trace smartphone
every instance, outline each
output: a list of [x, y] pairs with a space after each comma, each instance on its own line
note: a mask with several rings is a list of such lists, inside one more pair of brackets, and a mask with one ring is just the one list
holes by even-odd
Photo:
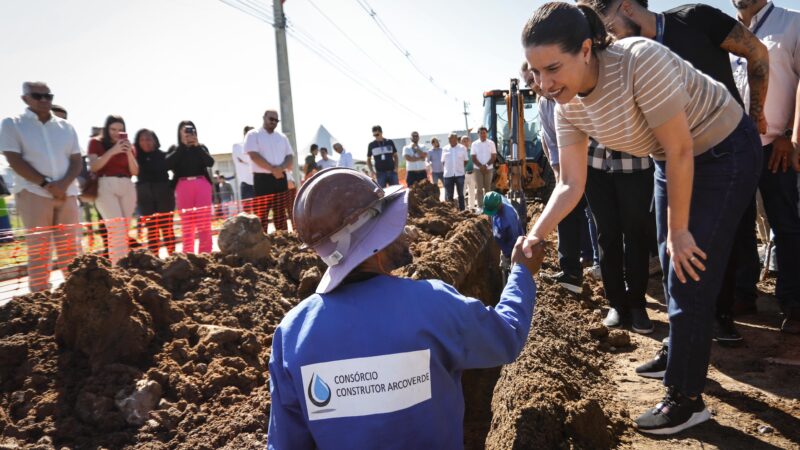
[[118, 134], [118, 140], [128, 140], [128, 136], [126, 132], [122, 132]]

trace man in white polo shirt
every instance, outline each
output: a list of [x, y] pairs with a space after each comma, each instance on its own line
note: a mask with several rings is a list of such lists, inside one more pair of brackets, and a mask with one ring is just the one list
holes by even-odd
[[0, 128], [0, 147], [15, 175], [14, 191], [16, 204], [26, 230], [26, 240], [28, 251], [28, 284], [32, 292], [48, 289], [53, 240], [58, 254], [58, 266], [63, 269], [69, 261], [81, 252], [77, 236], [79, 214], [77, 177], [83, 168], [77, 133], [68, 122], [51, 114], [53, 96], [48, 86], [42, 82], [24, 82], [22, 100], [29, 106], [23, 114], [4, 119]]
[[402, 152], [406, 165], [406, 184], [409, 188], [418, 182], [427, 179], [426, 164], [427, 153], [424, 148], [419, 145], [419, 133], [415, 131], [411, 133], [411, 143], [405, 146]]
[[492, 191], [492, 181], [494, 170], [494, 163], [496, 159], [496, 144], [491, 140], [487, 139], [488, 135], [488, 131], [485, 126], [481, 126], [478, 130], [479, 140], [473, 143], [471, 147], [471, 157], [474, 169], [472, 175], [476, 192], [476, 198], [479, 208], [483, 208], [483, 198], [485, 193]]
[[287, 230], [286, 208], [288, 187], [285, 171], [293, 162], [293, 152], [286, 136], [276, 130], [279, 120], [277, 110], [266, 110], [263, 117], [263, 126], [257, 130], [252, 130], [245, 136], [244, 150], [250, 157], [252, 164], [254, 188], [258, 213], [265, 231], [268, 229], [268, 216], [273, 210], [273, 219], [276, 230]]
[[[240, 198], [245, 211], [250, 212], [250, 202], [246, 201], [254, 198], [253, 177], [253, 173], [250, 159], [248, 154], [244, 150], [244, 144], [243, 142], [233, 144], [232, 153], [236, 177], [239, 183]], [[249, 126], [244, 126], [243, 136], [246, 136], [253, 127]]]
[[458, 136], [454, 131], [448, 136], [449, 144], [442, 149], [443, 177], [443, 182], [445, 190], [445, 201], [453, 201], [455, 188], [459, 197], [458, 204], [458, 208], [463, 211], [465, 207], [464, 190], [465, 170], [468, 161], [467, 148], [458, 143]]

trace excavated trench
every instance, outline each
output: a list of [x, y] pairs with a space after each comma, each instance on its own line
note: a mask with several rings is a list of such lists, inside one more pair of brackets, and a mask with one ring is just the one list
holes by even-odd
[[[53, 292], [19, 297], [0, 309], [0, 443], [6, 448], [173, 448], [177, 449], [264, 448], [270, 404], [267, 366], [273, 331], [287, 311], [315, 289], [325, 265], [290, 233], [272, 235], [262, 258], [250, 259], [219, 253], [207, 255], [176, 255], [162, 261], [143, 252], [132, 253], [115, 268], [97, 256], [84, 256], [71, 263], [65, 284]], [[503, 368], [469, 371], [464, 375], [466, 448], [608, 448], [614, 445], [623, 428], [624, 412], [615, 406], [603, 385], [608, 362], [605, 351], [626, 336], [608, 336], [590, 326], [599, 300], [596, 292], [577, 297], [541, 280], [532, 333], [518, 361]], [[410, 220], [416, 238], [411, 250], [415, 260], [396, 274], [413, 278], [439, 278], [491, 306], [497, 302], [501, 288], [497, 248], [492, 239], [489, 221], [439, 202], [434, 188], [426, 183], [411, 191]], [[545, 264], [554, 264], [554, 254], [549, 254]]]

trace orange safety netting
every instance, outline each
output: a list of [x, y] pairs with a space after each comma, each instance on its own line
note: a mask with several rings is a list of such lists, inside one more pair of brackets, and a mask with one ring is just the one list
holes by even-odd
[[[58, 276], [54, 271], [65, 268], [75, 257], [85, 253], [93, 253], [109, 257], [109, 246], [121, 246], [125, 249], [147, 249], [163, 258], [175, 252], [195, 252], [195, 242], [200, 240], [198, 248], [202, 250], [204, 238], [213, 241], [212, 246], [216, 249], [216, 237], [221, 229], [224, 220], [241, 212], [257, 215], [260, 219], [265, 232], [288, 229], [296, 190], [291, 189], [286, 192], [248, 199], [131, 218], [111, 218], [93, 222], [85, 222], [27, 229], [13, 229], [13, 241], [0, 244], [0, 299], [27, 292], [27, 287], [34, 291], [47, 286], [53, 276]], [[121, 235], [109, 234], [109, 230], [123, 230]]]

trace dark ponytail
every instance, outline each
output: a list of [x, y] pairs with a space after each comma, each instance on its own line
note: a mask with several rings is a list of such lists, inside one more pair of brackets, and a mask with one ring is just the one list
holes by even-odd
[[593, 49], [602, 50], [608, 47], [614, 40], [612, 36], [607, 31], [604, 23], [595, 9], [588, 5], [583, 3], [578, 3], [577, 7], [583, 14], [589, 26]]
[[583, 4], [576, 6], [563, 2], [551, 2], [545, 4], [536, 10], [524, 27], [522, 35], [522, 41], [523, 47], [546, 45], [558, 45], [564, 53], [577, 54], [586, 39], [591, 39], [593, 51], [606, 49], [613, 41], [613, 38], [608, 34], [602, 21], [596, 11], [587, 5]]

